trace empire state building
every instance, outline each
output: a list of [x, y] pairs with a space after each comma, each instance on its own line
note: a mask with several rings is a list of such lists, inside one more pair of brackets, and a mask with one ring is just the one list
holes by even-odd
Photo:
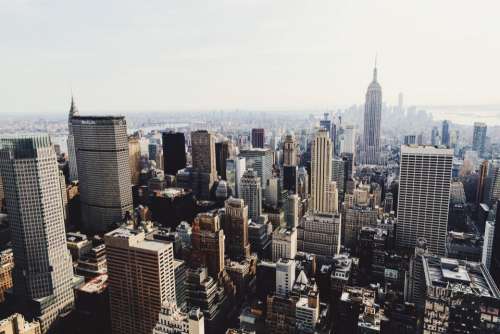
[[380, 128], [381, 120], [382, 98], [381, 86], [377, 81], [377, 70], [376, 65], [373, 71], [373, 79], [369, 86], [366, 94], [364, 118], [363, 145], [362, 150], [362, 163], [374, 165], [380, 163]]

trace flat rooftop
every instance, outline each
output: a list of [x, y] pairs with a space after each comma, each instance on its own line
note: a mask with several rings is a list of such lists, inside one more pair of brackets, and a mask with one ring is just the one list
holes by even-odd
[[481, 263], [434, 256], [423, 257], [423, 263], [427, 286], [431, 286], [445, 288], [452, 290], [488, 297], [500, 298], [500, 293], [497, 287], [486, 268]]
[[453, 149], [449, 149], [444, 146], [421, 145], [411, 144], [413, 145], [401, 145], [401, 153], [404, 154], [413, 154], [434, 155], [446, 155], [453, 156]]
[[101, 292], [106, 289], [107, 285], [108, 276], [107, 274], [103, 274], [94, 278], [83, 285], [78, 289], [82, 291], [89, 293], [97, 293]]

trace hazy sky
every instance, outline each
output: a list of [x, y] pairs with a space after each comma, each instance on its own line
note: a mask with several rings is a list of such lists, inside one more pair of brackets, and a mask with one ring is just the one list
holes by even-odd
[[500, 104], [500, 1], [418, 0], [359, 1], [353, 0], [198, 0], [160, 0], [156, 1], [98, 0], [75, 1], [61, 0], [30, 1], [24, 0], [0, 0], [0, 113], [67, 112], [72, 87], [81, 110], [108, 111], [202, 109], [279, 109], [326, 108], [363, 102], [366, 88], [371, 79], [375, 54], [378, 53], [379, 75], [385, 102], [396, 103], [398, 92], [403, 91], [408, 104]]

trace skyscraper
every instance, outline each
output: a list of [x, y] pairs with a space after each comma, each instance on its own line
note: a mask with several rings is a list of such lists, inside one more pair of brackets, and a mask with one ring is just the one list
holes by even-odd
[[436, 146], [441, 144], [441, 142], [438, 128], [434, 126], [431, 131], [431, 145]]
[[41, 323], [42, 332], [46, 332], [59, 315], [70, 310], [74, 301], [72, 286], [73, 272], [71, 256], [66, 246], [66, 239], [58, 165], [53, 146], [48, 136], [19, 138], [0, 140], [0, 169], [3, 180], [14, 254], [15, 267], [13, 271], [14, 287], [13, 291], [17, 301], [26, 303], [30, 308], [27, 312], [34, 314]]
[[445, 119], [442, 123], [442, 139], [441, 137], [442, 144], [448, 147], [451, 147], [450, 139], [449, 122], [446, 120]]
[[108, 230], [110, 225], [120, 221], [127, 211], [131, 211], [133, 206], [131, 186], [131, 175], [129, 161], [129, 151], [126, 119], [122, 116], [74, 116], [72, 122], [79, 176], [79, 187], [81, 204], [82, 222], [85, 229], [94, 232], [104, 232]]
[[166, 175], [176, 175], [178, 171], [186, 167], [186, 159], [185, 138], [183, 133], [167, 132], [163, 132], [162, 135], [163, 157], [164, 161], [164, 170]]
[[239, 156], [246, 158], [246, 169], [253, 169], [261, 179], [261, 185], [262, 189], [266, 188], [268, 181], [272, 176], [273, 172], [273, 153], [270, 149], [254, 148], [253, 149], [241, 150]]
[[216, 161], [216, 166], [217, 174], [224, 180], [226, 180], [226, 162], [229, 158], [231, 154], [231, 143], [229, 140], [225, 140], [221, 142], [217, 142], [215, 145]]
[[196, 216], [192, 228], [192, 234], [191, 238], [192, 242], [192, 262], [197, 265], [207, 267], [209, 275], [215, 279], [219, 278], [224, 269], [225, 245], [225, 234], [221, 227], [219, 216], [215, 213], [201, 213]]
[[104, 238], [106, 245], [106, 254], [107, 260], [110, 308], [112, 333], [117, 334], [133, 333], [142, 334], [151, 334], [158, 320], [162, 305], [170, 301], [176, 301], [173, 255], [173, 243], [146, 239], [145, 229], [137, 229], [132, 226], [125, 225], [106, 234]]
[[490, 265], [490, 269], [491, 275], [497, 286], [500, 286], [500, 227], [499, 229], [500, 223], [500, 200], [498, 200], [496, 204], [496, 211], [495, 222], [493, 230], [493, 235]]
[[426, 146], [407, 146], [403, 145], [401, 149], [400, 178], [398, 196], [398, 224], [396, 240], [398, 247], [413, 248], [417, 238], [426, 238], [429, 252], [441, 256], [445, 255], [445, 246], [447, 234], [448, 213], [453, 155], [453, 150]]
[[254, 128], [251, 133], [252, 147], [255, 148], [264, 148], [265, 137], [264, 136], [264, 129], [262, 128]]
[[356, 148], [355, 137], [356, 139], [356, 130], [353, 125], [348, 125], [344, 127], [343, 137], [341, 141], [340, 151], [341, 155], [343, 153], [355, 154]]
[[255, 171], [251, 169], [246, 170], [241, 179], [241, 183], [240, 196], [248, 207], [248, 213], [249, 217], [255, 222], [257, 222], [262, 212], [262, 191], [260, 179]]
[[324, 118], [321, 120], [320, 121], [320, 128], [321, 128], [327, 131], [330, 138], [332, 139], [332, 123], [330, 119], [329, 118], [329, 113], [325, 113], [323, 114]]
[[480, 122], [475, 122], [474, 124], [473, 139], [472, 148], [473, 150], [478, 152], [481, 157], [484, 153], [486, 140], [487, 126], [485, 123]]
[[380, 159], [380, 129], [382, 105], [382, 93], [380, 84], [377, 81], [377, 70], [376, 65], [373, 71], [373, 79], [368, 88], [366, 95], [364, 117], [363, 142], [363, 157], [362, 162], [369, 164], [378, 164]]
[[73, 96], [72, 95], [68, 119], [68, 131], [67, 146], [68, 150], [69, 168], [69, 180], [74, 181], [78, 180], [78, 173], [76, 155], [74, 138], [72, 126], [72, 121], [73, 117], [80, 115], [79, 114], [78, 110], [75, 104]]
[[288, 297], [290, 293], [295, 282], [296, 262], [292, 259], [278, 259], [276, 266], [276, 295], [284, 298]]
[[198, 130], [191, 133], [192, 161], [193, 172], [192, 187], [194, 194], [201, 199], [209, 199], [212, 187], [217, 178], [215, 155], [215, 137], [213, 133], [205, 130]]
[[141, 168], [141, 154], [140, 147], [139, 138], [134, 136], [130, 136], [128, 140], [129, 150], [129, 163], [131, 174], [131, 183], [134, 185], [138, 185], [140, 176]]
[[488, 171], [488, 160], [484, 160], [481, 165], [480, 170], [479, 177], [476, 194], [476, 206], [478, 206], [482, 203], [484, 203], [485, 187]]
[[224, 223], [223, 227], [226, 238], [227, 249], [229, 257], [233, 260], [240, 261], [244, 259], [250, 255], [250, 245], [248, 237], [248, 207], [242, 199], [231, 198], [225, 201]]
[[234, 197], [240, 197], [241, 179], [246, 169], [246, 159], [243, 157], [234, 157], [236, 158], [226, 160], [226, 178], [228, 185], [231, 190]]
[[286, 166], [297, 166], [297, 143], [293, 133], [288, 133], [285, 137], [285, 139], [283, 145], [283, 165]]
[[326, 130], [320, 129], [317, 133], [312, 143], [311, 170], [311, 205], [310, 207], [313, 212], [329, 212], [330, 205], [329, 200], [329, 196], [327, 194], [331, 180], [332, 166], [331, 168], [332, 158], [332, 143]]

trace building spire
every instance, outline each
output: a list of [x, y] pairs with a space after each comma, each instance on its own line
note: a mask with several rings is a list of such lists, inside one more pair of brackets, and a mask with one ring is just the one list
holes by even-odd
[[77, 108], [75, 103], [73, 94], [71, 94], [71, 104], [69, 112], [69, 118], [73, 118], [71, 117], [76, 116], [80, 113], [79, 112]]
[[373, 81], [376, 82], [377, 80], [377, 55], [376, 53], [375, 60], [375, 61], [373, 73]]

